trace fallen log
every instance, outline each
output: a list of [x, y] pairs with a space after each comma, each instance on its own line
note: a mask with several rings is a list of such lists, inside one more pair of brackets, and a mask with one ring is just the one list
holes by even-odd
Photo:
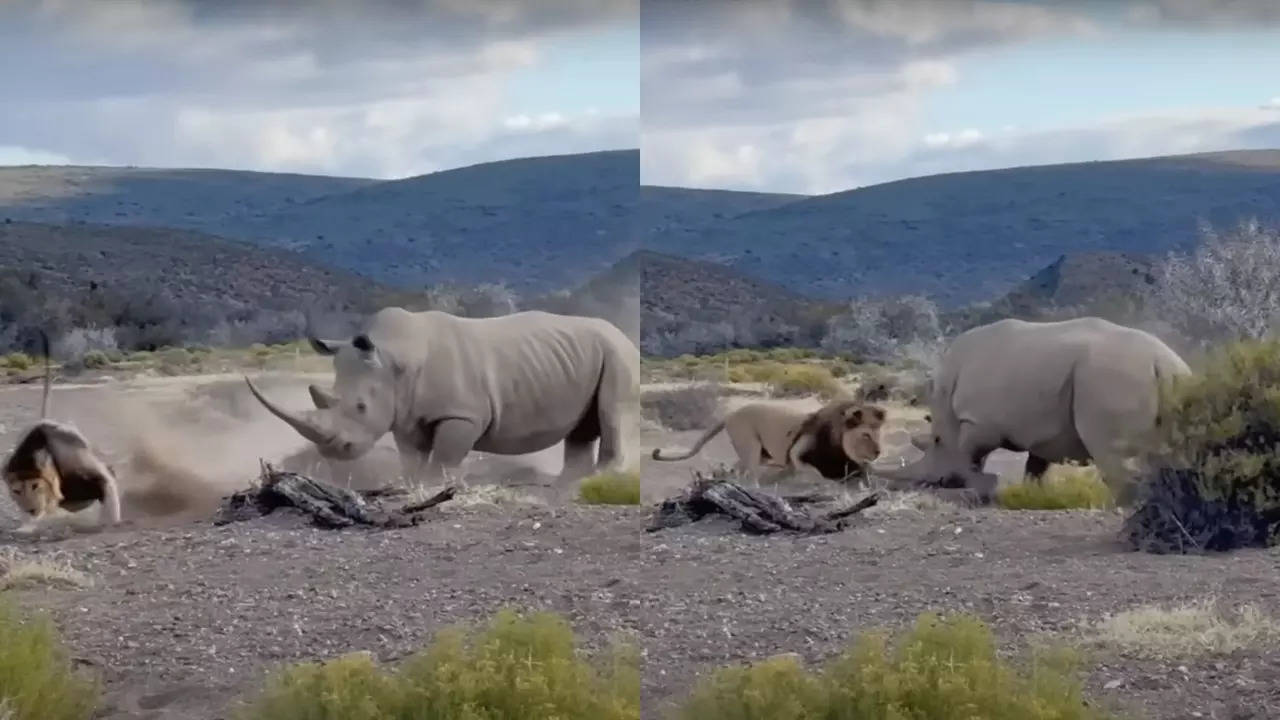
[[[826, 534], [845, 530], [852, 516], [879, 502], [879, 494], [874, 492], [851, 506], [817, 516], [796, 509], [785, 499], [757, 489], [749, 489], [729, 480], [697, 477], [689, 488], [679, 496], [667, 500], [660, 504], [647, 531], [652, 532], [696, 522], [709, 515], [722, 514], [738, 520], [743, 531], [753, 534], [771, 534], [784, 531], [802, 534]], [[813, 501], [813, 496], [799, 496], [800, 502]]]
[[359, 525], [387, 528], [407, 527], [419, 524], [422, 519], [421, 513], [454, 497], [458, 489], [450, 486], [428, 499], [388, 511], [377, 499], [403, 494], [380, 488], [364, 493], [340, 487], [293, 472], [277, 470], [263, 461], [260, 477], [251, 487], [224, 498], [213, 523], [218, 526], [267, 515], [283, 507], [292, 508], [310, 516], [315, 525], [326, 528], [341, 528]]

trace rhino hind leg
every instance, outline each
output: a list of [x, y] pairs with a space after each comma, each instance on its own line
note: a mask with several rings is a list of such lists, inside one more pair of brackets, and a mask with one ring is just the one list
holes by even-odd
[[564, 459], [560, 479], [566, 481], [573, 481], [581, 479], [591, 474], [594, 470], [596, 462], [596, 448], [593, 440], [580, 441], [566, 438], [564, 442]]

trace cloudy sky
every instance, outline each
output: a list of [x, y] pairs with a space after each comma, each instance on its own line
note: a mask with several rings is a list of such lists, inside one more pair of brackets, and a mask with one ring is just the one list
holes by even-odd
[[644, 0], [641, 12], [642, 181], [647, 184], [807, 193], [823, 193], [919, 175], [1044, 163], [1097, 160], [1228, 149], [1280, 147], [1280, 3], [1273, 0], [1059, 0], [991, 2], [959, 0]]
[[502, 158], [638, 147], [639, 51], [638, 0], [75, 0], [3, 0], [0, 13], [0, 164], [93, 164], [177, 167], [213, 167], [395, 178]]

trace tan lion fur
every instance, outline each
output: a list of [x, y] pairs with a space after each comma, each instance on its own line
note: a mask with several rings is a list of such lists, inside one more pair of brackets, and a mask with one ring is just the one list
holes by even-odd
[[[677, 461], [693, 457], [714, 437], [722, 431], [727, 433], [738, 458], [736, 469], [742, 477], [749, 477], [758, 482], [762, 467], [796, 470], [806, 465], [828, 478], [833, 464], [829, 438], [836, 438], [834, 448], [850, 448], [846, 464], [862, 465], [878, 456], [880, 427], [884, 418], [884, 410], [852, 401], [834, 401], [811, 413], [776, 403], [750, 403], [737, 408], [704, 432], [689, 450], [680, 454], [668, 454], [658, 447], [653, 450], [652, 459], [663, 461]], [[863, 412], [854, 408], [871, 408]]]
[[796, 430], [787, 452], [788, 463], [793, 467], [807, 466], [814, 469], [826, 479], [843, 480], [855, 475], [865, 476], [865, 468], [880, 456], [880, 434], [886, 419], [886, 412], [882, 407], [864, 403], [858, 400], [837, 400], [828, 403], [818, 410], [808, 415]]
[[21, 531], [28, 532], [58, 509], [73, 513], [84, 509], [95, 502], [101, 503], [103, 525], [120, 523], [120, 495], [117, 481], [111, 468], [103, 462], [81, 433], [74, 427], [48, 419], [51, 374], [48, 338], [42, 334], [45, 356], [45, 376], [40, 421], [28, 431], [7, 459], [3, 467], [3, 476], [13, 502], [30, 518]]

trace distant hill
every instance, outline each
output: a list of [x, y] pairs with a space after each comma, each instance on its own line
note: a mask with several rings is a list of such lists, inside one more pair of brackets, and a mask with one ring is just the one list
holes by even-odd
[[1245, 216], [1272, 223], [1280, 219], [1280, 151], [1240, 151], [1105, 162], [1076, 163], [937, 175], [910, 179], [794, 201], [713, 223], [694, 233], [684, 231], [658, 232], [646, 238], [646, 249], [696, 259], [715, 259], [742, 273], [767, 280], [809, 297], [834, 299], [863, 295], [927, 294], [946, 308], [999, 297], [1064, 254], [1107, 252], [1147, 255], [1190, 249], [1197, 243], [1199, 222], [1229, 227]]
[[680, 235], [698, 233], [710, 225], [728, 220], [749, 212], [771, 209], [809, 197], [804, 195], [694, 189], [659, 186], [641, 186], [636, 216], [637, 230], [641, 239], [641, 246], [647, 248], [651, 237], [663, 235], [669, 245]]
[[637, 247], [631, 222], [636, 207], [639, 154], [636, 149], [494, 162], [374, 185], [283, 209], [246, 227], [245, 237], [264, 238], [324, 263], [352, 270], [395, 285], [412, 288], [446, 281], [466, 285], [501, 282], [524, 295], [576, 285], [610, 265]]
[[[40, 327], [55, 335], [73, 328], [114, 328], [119, 346], [127, 349], [196, 343], [239, 345], [297, 339], [305, 328], [305, 312], [315, 310], [318, 317], [348, 322], [390, 304], [420, 310], [434, 306], [430, 294], [403, 290], [345, 271], [325, 267], [287, 250], [263, 247], [188, 230], [79, 224], [69, 226], [0, 221], [0, 355], [14, 348], [35, 350]], [[606, 318], [634, 337], [638, 337], [638, 275], [633, 265], [628, 286], [626, 268], [617, 266], [557, 296], [572, 299], [557, 309]]]
[[636, 206], [639, 151], [635, 149], [499, 161], [393, 181], [230, 171], [36, 167], [0, 168], [0, 218], [49, 223], [79, 223], [182, 228], [292, 250], [324, 266], [361, 273], [384, 283], [412, 290], [446, 282], [462, 285], [503, 282], [522, 295], [533, 295], [579, 284], [638, 247], [632, 224]]
[[783, 345], [812, 345], [820, 336], [822, 322], [838, 305], [816, 302], [783, 287], [745, 275], [725, 266], [644, 250], [633, 255], [640, 268], [641, 349], [644, 354], [664, 356], [713, 352], [726, 348]]
[[286, 341], [300, 336], [308, 309], [329, 313], [366, 313], [385, 304], [402, 304], [416, 298], [350, 273], [323, 267], [289, 252], [259, 247], [188, 230], [94, 225], [53, 225], [0, 221], [0, 353], [14, 347], [34, 349], [36, 329], [42, 328], [54, 335], [78, 327], [114, 328], [121, 348], [148, 348], [189, 343], [232, 344]]
[[244, 234], [242, 229], [255, 218], [279, 211], [284, 207], [378, 183], [370, 179], [208, 169], [171, 169], [65, 166], [0, 166], [0, 219], [55, 224], [79, 223], [184, 228], [235, 236]]

